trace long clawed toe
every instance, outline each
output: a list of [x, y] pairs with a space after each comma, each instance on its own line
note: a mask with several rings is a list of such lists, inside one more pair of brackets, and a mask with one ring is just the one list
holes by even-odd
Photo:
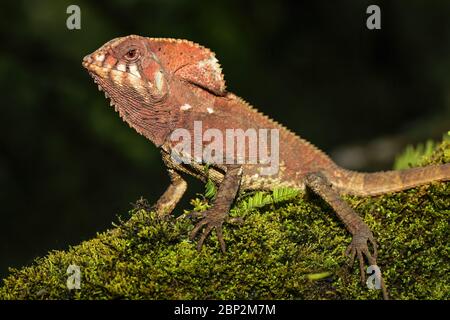
[[[367, 234], [364, 233], [359, 235], [358, 234], [354, 236], [351, 243], [348, 247], [345, 253], [349, 258], [350, 267], [352, 267], [356, 257], [359, 263], [361, 281], [363, 285], [366, 285], [365, 258], [370, 266], [374, 266], [378, 268], [376, 260], [377, 260], [377, 245], [372, 234], [371, 233]], [[386, 288], [381, 274], [379, 274], [380, 279], [379, 279], [384, 299], [388, 299], [387, 289]], [[370, 252], [368, 245], [369, 242], [373, 248], [373, 253]]]
[[190, 240], [193, 240], [197, 235], [202, 227], [205, 227], [201, 235], [197, 244], [197, 250], [200, 251], [202, 247], [204, 242], [213, 229], [215, 229], [217, 236], [222, 252], [226, 252], [226, 246], [223, 235], [223, 231], [222, 227], [224, 220], [225, 222], [226, 215], [220, 214], [215, 214], [207, 211], [202, 213], [194, 212], [187, 216], [194, 217], [201, 217], [201, 220], [197, 223], [193, 229], [190, 234]]
[[[361, 281], [364, 285], [366, 281], [365, 276], [365, 272], [364, 268], [366, 264], [364, 259], [367, 259], [369, 265], [376, 265], [377, 253], [377, 245], [372, 235], [367, 236], [365, 235], [355, 235], [351, 243], [346, 250], [346, 254], [349, 258], [350, 267], [351, 265], [352, 267], [356, 257], [358, 259], [360, 268]], [[370, 242], [373, 248], [373, 253], [371, 253], [368, 247], [368, 242]]]

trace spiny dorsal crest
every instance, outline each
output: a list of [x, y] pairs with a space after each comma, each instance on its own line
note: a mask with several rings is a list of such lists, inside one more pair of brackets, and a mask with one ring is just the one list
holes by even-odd
[[236, 100], [240, 103], [248, 108], [253, 112], [261, 117], [266, 121], [273, 124], [287, 134], [291, 141], [298, 141], [310, 149], [319, 154], [323, 157], [327, 159], [332, 163], [331, 158], [323, 151], [308, 141], [302, 138], [292, 131], [280, 123], [265, 114], [254, 107], [244, 99], [233, 94], [229, 94], [231, 98]]

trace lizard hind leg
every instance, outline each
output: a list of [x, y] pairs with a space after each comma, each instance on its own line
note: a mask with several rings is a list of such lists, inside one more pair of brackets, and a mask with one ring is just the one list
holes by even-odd
[[[306, 186], [319, 196], [333, 208], [337, 215], [344, 224], [353, 237], [352, 241], [346, 250], [346, 254], [350, 259], [350, 265], [352, 265], [356, 257], [359, 260], [361, 280], [363, 285], [366, 283], [364, 266], [366, 258], [370, 266], [377, 266], [377, 245], [373, 235], [370, 229], [367, 225], [351, 207], [343, 200], [338, 192], [334, 190], [329, 180], [321, 173], [318, 172], [308, 174], [305, 178], [305, 182]], [[380, 287], [382, 291], [384, 299], [388, 299], [388, 294], [383, 280], [380, 273]], [[372, 244], [373, 252], [370, 251], [368, 244]]]

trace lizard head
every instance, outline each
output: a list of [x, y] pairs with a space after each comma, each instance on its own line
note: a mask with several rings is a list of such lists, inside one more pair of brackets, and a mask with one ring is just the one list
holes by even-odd
[[91, 54], [84, 57], [82, 64], [88, 71], [98, 85], [100, 90], [105, 91], [105, 95], [111, 99], [111, 103], [121, 110], [122, 104], [143, 104], [147, 100], [152, 99], [155, 103], [163, 99], [167, 92], [167, 83], [165, 79], [164, 71], [157, 58], [148, 48], [146, 39], [138, 36], [129, 36], [115, 39], [108, 42]]
[[84, 58], [82, 63], [102, 91], [125, 121], [139, 132], [158, 144], [162, 137], [154, 137], [166, 133], [171, 124], [175, 123], [178, 117], [179, 103], [194, 86], [211, 95], [225, 95], [225, 84], [220, 66], [214, 54], [210, 50], [189, 41], [163, 38], [149, 38], [133, 35], [110, 40], [94, 52]]

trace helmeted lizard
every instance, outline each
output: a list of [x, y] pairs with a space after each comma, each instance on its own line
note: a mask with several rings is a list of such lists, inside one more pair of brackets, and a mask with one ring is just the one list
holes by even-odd
[[[361, 279], [364, 283], [364, 257], [370, 265], [377, 265], [377, 245], [370, 229], [355, 211], [340, 197], [344, 194], [370, 196], [399, 191], [435, 181], [450, 180], [450, 164], [439, 165], [396, 171], [361, 173], [347, 170], [338, 166], [323, 152], [283, 126], [258, 111], [233, 93], [227, 92], [221, 68], [213, 52], [191, 41], [163, 38], [149, 38], [133, 35], [109, 41], [93, 53], [84, 58], [83, 65], [110, 101], [123, 120], [161, 149], [162, 156], [172, 182], [154, 207], [160, 215], [170, 214], [187, 189], [187, 184], [181, 174], [186, 173], [204, 181], [211, 179], [219, 187], [211, 209], [193, 215], [201, 218], [190, 234], [191, 240], [204, 228], [197, 245], [200, 250], [209, 233], [215, 229], [222, 250], [225, 251], [222, 226], [227, 219], [229, 210], [238, 193], [248, 190], [267, 190], [284, 186], [310, 190], [318, 195], [332, 207], [353, 238], [346, 252], [352, 263], [357, 257], [360, 264]], [[173, 152], [178, 142], [173, 139], [173, 133], [180, 127], [195, 136], [195, 123], [201, 123], [203, 130], [216, 129], [225, 135], [227, 129], [278, 130], [279, 170], [269, 175], [263, 175], [262, 170], [268, 163], [250, 161], [248, 144], [245, 148], [231, 151], [240, 162], [216, 161], [207, 162], [194, 154]], [[223, 146], [222, 159], [230, 155], [230, 151]], [[212, 142], [211, 136], [209, 141], [200, 141], [202, 147]], [[187, 157], [188, 161], [180, 162], [180, 157]], [[274, 146], [275, 140], [270, 140], [269, 146]], [[192, 145], [199, 142], [193, 138]], [[387, 296], [383, 283], [383, 294]]]

